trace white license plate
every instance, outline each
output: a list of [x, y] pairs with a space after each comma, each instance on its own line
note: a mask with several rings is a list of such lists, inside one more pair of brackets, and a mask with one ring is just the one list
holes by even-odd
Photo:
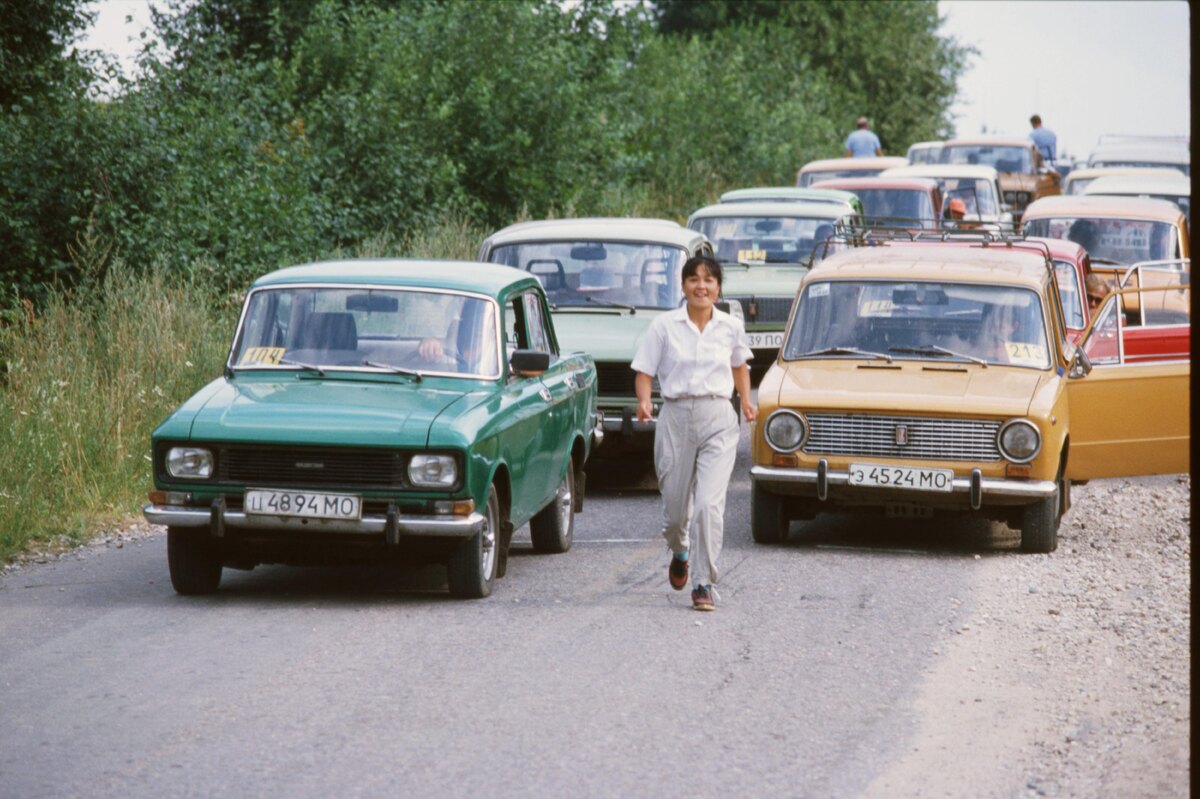
[[783, 332], [748, 332], [747, 335], [749, 345], [752, 349], [777, 348], [781, 347], [783, 342]]
[[361, 516], [361, 497], [356, 495], [320, 493], [290, 490], [248, 489], [244, 497], [244, 511], [249, 514], [322, 519], [359, 520]]
[[849, 484], [857, 486], [892, 487], [913, 490], [945, 492], [952, 492], [953, 470], [933, 469], [921, 469], [891, 465], [851, 464], [849, 468]]

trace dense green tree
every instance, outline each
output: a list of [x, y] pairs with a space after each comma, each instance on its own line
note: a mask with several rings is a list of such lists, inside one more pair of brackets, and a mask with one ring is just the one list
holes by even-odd
[[5, 0], [0, 5], [0, 113], [10, 112], [15, 104], [44, 94], [52, 88], [86, 79], [87, 58], [81, 53], [66, 50], [90, 24], [96, 12], [86, 9], [91, 0]]

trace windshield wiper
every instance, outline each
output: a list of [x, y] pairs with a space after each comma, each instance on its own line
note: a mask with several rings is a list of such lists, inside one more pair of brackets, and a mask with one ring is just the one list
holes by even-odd
[[919, 346], [900, 346], [888, 348], [890, 352], [941, 356], [961, 358], [981, 365], [987, 368], [988, 362], [984, 359], [951, 350], [935, 345], [923, 345]]
[[398, 374], [412, 377], [415, 382], [419, 382], [424, 378], [421, 372], [391, 365], [372, 361], [369, 359], [363, 359], [362, 364], [368, 366], [387, 371], [394, 374]]
[[826, 355], [852, 355], [877, 359], [881, 359], [891, 363], [894, 359], [887, 354], [861, 350], [856, 348], [846, 347], [830, 347], [828, 348], [810, 351], [802, 354], [796, 357], [816, 357]]
[[325, 376], [325, 370], [319, 366], [309, 364], [284, 358], [280, 358], [277, 363], [285, 365], [295, 366], [310, 371], [314, 371], [321, 376]]
[[594, 297], [588, 296], [585, 301], [609, 307], [613, 307], [628, 310], [633, 314], [636, 314], [636, 307], [634, 306]]

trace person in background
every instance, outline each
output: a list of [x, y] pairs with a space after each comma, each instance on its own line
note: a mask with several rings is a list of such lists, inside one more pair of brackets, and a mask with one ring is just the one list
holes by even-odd
[[1035, 144], [1041, 155], [1044, 162], [1048, 165], [1056, 159], [1056, 135], [1050, 130], [1042, 126], [1042, 121], [1038, 113], [1030, 116], [1030, 123], [1032, 127], [1029, 137]]
[[1088, 274], [1085, 280], [1085, 293], [1090, 316], [1094, 316], [1101, 306], [1103, 302], [1112, 289], [1111, 283], [1098, 273], [1093, 272]]
[[662, 499], [664, 536], [672, 553], [668, 574], [670, 587], [681, 591], [688, 583], [690, 561], [694, 566], [693, 609], [714, 611], [717, 595], [714, 586], [719, 576], [716, 563], [722, 547], [725, 504], [739, 437], [739, 422], [730, 398], [736, 387], [743, 417], [753, 422], [757, 412], [750, 398], [749, 360], [752, 355], [742, 321], [714, 307], [720, 297], [722, 274], [720, 263], [709, 256], [694, 256], [684, 264], [681, 275], [685, 306], [658, 316], [651, 323], [631, 364], [635, 377], [638, 422], [653, 420], [652, 381], [657, 376], [664, 399], [655, 431], [654, 460]]
[[869, 121], [864, 115], [857, 119], [855, 130], [849, 134], [845, 143], [845, 157], [867, 157], [884, 155], [880, 141], [876, 134], [869, 129]]

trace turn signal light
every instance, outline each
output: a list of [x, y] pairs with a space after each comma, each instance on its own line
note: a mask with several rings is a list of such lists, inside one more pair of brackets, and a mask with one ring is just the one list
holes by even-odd
[[1006, 468], [1006, 476], [1012, 478], [1026, 478], [1030, 477], [1032, 473], [1032, 467], [1028, 464], [1008, 464]]
[[152, 504], [160, 506], [165, 505], [187, 505], [192, 503], [192, 494], [189, 492], [182, 492], [154, 490], [149, 492], [148, 496], [149, 500]]
[[475, 503], [473, 499], [464, 499], [466, 500], [443, 501], [434, 501], [433, 508], [435, 513], [440, 514], [462, 516], [466, 516], [472, 513], [475, 508]]
[[798, 457], [794, 454], [777, 452], [773, 454], [773, 466], [790, 467], [794, 467], [798, 466]]

